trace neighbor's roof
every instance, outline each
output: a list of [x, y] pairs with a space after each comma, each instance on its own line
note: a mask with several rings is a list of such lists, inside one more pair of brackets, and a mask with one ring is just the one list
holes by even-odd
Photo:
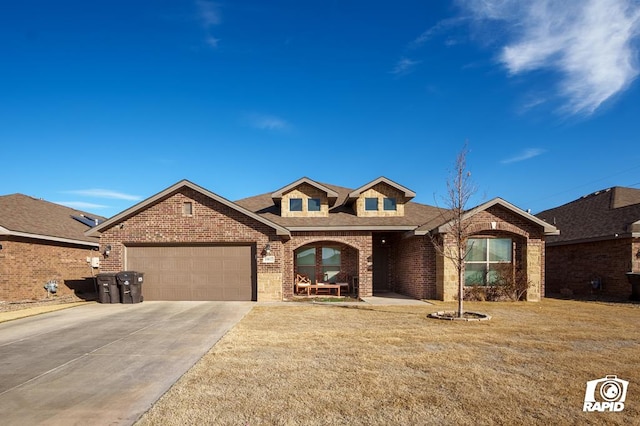
[[103, 217], [21, 194], [0, 196], [0, 235], [7, 235], [67, 243], [82, 244], [98, 247], [97, 238], [85, 236], [84, 232], [91, 228], [73, 217], [104, 220]]
[[584, 196], [564, 205], [538, 213], [537, 217], [559, 228], [562, 234], [551, 237], [546, 241], [550, 244], [610, 239], [622, 236], [640, 236], [640, 189], [616, 186]]

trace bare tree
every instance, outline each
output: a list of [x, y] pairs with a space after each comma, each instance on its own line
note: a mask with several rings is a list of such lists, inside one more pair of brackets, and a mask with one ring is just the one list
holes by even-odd
[[444, 257], [452, 262], [457, 271], [458, 283], [458, 305], [457, 316], [462, 317], [464, 313], [463, 307], [464, 291], [464, 264], [469, 252], [467, 245], [469, 234], [469, 223], [463, 220], [467, 203], [477, 190], [471, 180], [471, 173], [467, 170], [466, 159], [468, 152], [468, 146], [466, 142], [456, 158], [455, 170], [451, 172], [447, 182], [447, 195], [443, 199], [447, 211], [442, 216], [447, 220], [446, 233], [451, 235], [454, 243], [448, 244], [444, 235], [440, 240], [434, 235], [430, 234], [431, 240], [437, 252]]

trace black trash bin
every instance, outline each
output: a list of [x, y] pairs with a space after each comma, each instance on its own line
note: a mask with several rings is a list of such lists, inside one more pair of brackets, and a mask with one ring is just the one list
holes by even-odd
[[633, 301], [640, 301], [640, 273], [630, 272], [626, 274], [629, 282], [631, 285], [631, 291], [632, 289], [631, 295], [629, 299]]
[[134, 274], [134, 280], [131, 284], [131, 293], [132, 303], [139, 303], [143, 301], [142, 288], [144, 273], [135, 271]]
[[120, 296], [117, 281], [116, 273], [101, 273], [96, 275], [98, 298], [99, 303], [120, 303]]
[[120, 294], [121, 302], [125, 304], [138, 303], [142, 302], [142, 290], [141, 290], [143, 279], [143, 273], [134, 271], [122, 271], [117, 274], [117, 279], [120, 290]]

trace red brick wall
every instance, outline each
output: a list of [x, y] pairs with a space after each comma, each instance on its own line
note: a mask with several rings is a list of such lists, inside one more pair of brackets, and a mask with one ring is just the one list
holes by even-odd
[[[257, 262], [257, 273], [280, 273], [282, 266], [282, 244], [272, 228], [202, 194], [188, 188], [184, 188], [170, 195], [135, 215], [125, 219], [101, 234], [101, 253], [107, 245], [113, 246], [110, 256], [102, 261], [102, 272], [117, 272], [125, 269], [124, 248], [127, 244], [154, 243], [158, 244], [185, 243], [240, 243], [255, 244], [259, 256], [266, 245], [270, 242], [272, 253], [275, 257], [275, 264]], [[190, 216], [183, 215], [183, 202], [192, 202], [194, 213]]]
[[[628, 297], [631, 293], [631, 287], [625, 274], [635, 266], [635, 271], [640, 271], [638, 261], [635, 255], [634, 244], [631, 238], [620, 238], [611, 240], [568, 245], [548, 246], [546, 250], [546, 260], [547, 294], [555, 294], [566, 288], [578, 295], [601, 294], [613, 296]], [[602, 291], [594, 291], [589, 282], [595, 277], [601, 277], [603, 285]]]
[[320, 243], [326, 245], [338, 243], [346, 246], [343, 252], [347, 255], [341, 259], [346, 271], [359, 278], [359, 296], [371, 296], [373, 291], [372, 284], [372, 272], [368, 265], [372, 255], [371, 232], [351, 231], [353, 232], [326, 232], [322, 233], [306, 232], [296, 232], [292, 234], [292, 239], [284, 243], [283, 297], [287, 299], [293, 297], [294, 273], [294, 251], [298, 248], [306, 245]]
[[436, 299], [436, 252], [428, 236], [416, 237], [400, 240], [395, 244], [392, 253], [393, 275], [392, 286], [393, 290], [405, 295], [419, 299]]
[[2, 248], [0, 252], [0, 301], [40, 300], [47, 297], [47, 292], [44, 288], [45, 283], [51, 280], [58, 280], [58, 296], [74, 294], [74, 288], [80, 285], [85, 288], [84, 282], [86, 277], [91, 277], [95, 272], [86, 261], [87, 257], [98, 256], [97, 251], [93, 251], [88, 247], [82, 247], [71, 245], [59, 245], [28, 239], [14, 239], [10, 240], [1, 240]]

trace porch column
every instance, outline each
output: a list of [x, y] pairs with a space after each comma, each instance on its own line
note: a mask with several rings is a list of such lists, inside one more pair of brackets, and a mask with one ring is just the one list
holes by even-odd
[[541, 296], [542, 280], [544, 268], [543, 257], [542, 258], [544, 246], [542, 242], [538, 240], [528, 240], [527, 243], [525, 253], [527, 270], [526, 275], [529, 285], [526, 296], [526, 301], [539, 301]]
[[359, 257], [359, 297], [368, 297], [373, 296], [373, 261], [372, 236], [370, 235], [366, 243], [360, 248]]

